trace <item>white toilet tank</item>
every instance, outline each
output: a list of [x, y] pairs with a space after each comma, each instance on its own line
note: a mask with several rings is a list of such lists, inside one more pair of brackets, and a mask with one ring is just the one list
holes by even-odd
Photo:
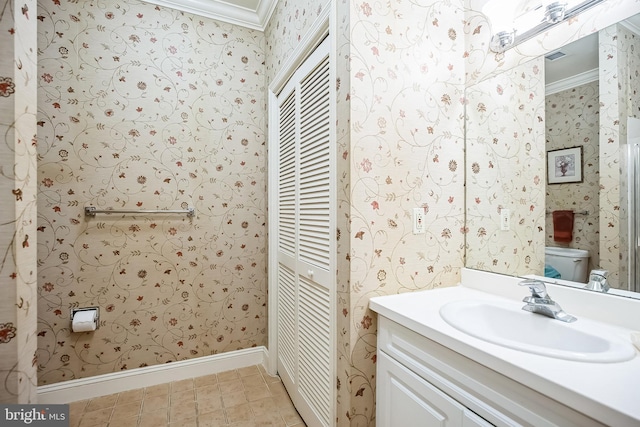
[[553, 247], [545, 247], [545, 263], [557, 270], [560, 274], [562, 280], [566, 280], [584, 283], [588, 281], [588, 266], [589, 252], [585, 250], [569, 248]]

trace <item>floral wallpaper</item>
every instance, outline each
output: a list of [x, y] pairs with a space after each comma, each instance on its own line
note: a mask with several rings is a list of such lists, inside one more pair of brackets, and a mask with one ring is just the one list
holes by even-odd
[[[133, 0], [104, 2], [41, 1], [38, 10], [38, 229], [38, 379], [40, 385], [257, 346], [266, 345], [266, 247], [265, 42], [264, 33]], [[70, 332], [70, 308], [99, 306], [101, 327], [93, 333]], [[85, 205], [105, 209], [195, 209], [195, 218], [174, 214], [105, 215], [84, 217]]]
[[625, 252], [620, 250], [627, 235], [619, 230], [625, 225], [621, 221], [621, 211], [623, 219], [627, 214], [625, 207], [620, 207], [620, 171], [621, 145], [626, 143], [626, 125], [628, 116], [640, 117], [636, 78], [640, 72], [640, 61], [637, 54], [640, 42], [637, 35], [621, 25], [613, 25], [600, 32], [600, 121], [601, 125], [600, 142], [600, 203], [601, 207], [600, 228], [600, 266], [610, 271], [609, 282], [613, 287], [627, 288], [626, 271]]
[[[544, 58], [538, 58], [467, 88], [466, 96], [467, 192], [466, 225], [468, 229], [466, 266], [473, 268], [512, 275], [531, 274], [541, 274], [544, 266], [545, 166], [545, 107]], [[501, 223], [502, 209], [509, 210], [510, 230], [502, 230]]]
[[37, 318], [36, 267], [36, 158], [36, 83], [34, 77], [36, 73], [36, 36], [35, 1], [4, 1], [0, 18], [0, 50], [4, 58], [0, 64], [0, 168], [0, 249], [3, 255], [0, 259], [0, 286], [2, 290], [0, 309], [0, 403], [36, 403], [36, 326]]
[[[583, 183], [575, 183], [546, 185], [546, 210], [550, 212], [557, 210], [572, 210], [577, 213], [574, 218], [573, 241], [569, 244], [555, 242], [553, 238], [553, 221], [551, 215], [546, 215], [546, 246], [565, 246], [589, 251], [589, 271], [599, 266], [599, 195], [600, 191], [599, 154], [599, 87], [598, 80], [546, 96], [546, 136], [546, 150], [553, 150], [581, 146], [583, 156], [582, 161]], [[588, 211], [588, 216], [578, 213]]]
[[[350, 315], [351, 377], [351, 426], [370, 426], [374, 424], [375, 406], [376, 316], [367, 308], [370, 297], [456, 285], [464, 258], [465, 221], [464, 216], [464, 38], [463, 30], [464, 10], [462, 1], [380, 2], [352, 1], [350, 12], [350, 102], [351, 130], [349, 155], [351, 175], [350, 184], [351, 209], [349, 234], [351, 239]], [[412, 234], [412, 210], [419, 206], [425, 211], [426, 234]]]

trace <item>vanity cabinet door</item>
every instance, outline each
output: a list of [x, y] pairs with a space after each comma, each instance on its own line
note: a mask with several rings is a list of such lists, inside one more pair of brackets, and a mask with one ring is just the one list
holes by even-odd
[[446, 427], [487, 427], [492, 425], [445, 394], [441, 391], [394, 360], [382, 351], [378, 351], [377, 364], [377, 425], [381, 427]]

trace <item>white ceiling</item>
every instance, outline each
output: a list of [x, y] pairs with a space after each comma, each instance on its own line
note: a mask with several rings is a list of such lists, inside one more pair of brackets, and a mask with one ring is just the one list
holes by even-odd
[[[585, 73], [584, 78], [589, 78], [586, 74], [592, 72], [596, 80], [598, 76], [597, 70], [599, 65], [598, 52], [598, 32], [591, 35], [584, 37], [550, 53], [560, 51], [566, 54], [566, 56], [555, 61], [545, 60], [545, 80], [547, 84], [559, 83], [566, 80], [568, 85], [572, 85], [571, 81], [574, 76]], [[622, 24], [628, 29], [636, 34], [640, 35], [640, 15], [635, 15], [625, 20]], [[585, 81], [576, 80], [575, 83], [580, 84], [585, 83]], [[561, 84], [557, 89], [562, 89]]]
[[276, 5], [278, 0], [143, 0], [149, 3], [171, 8], [222, 21], [258, 30], [264, 31], [270, 17]]

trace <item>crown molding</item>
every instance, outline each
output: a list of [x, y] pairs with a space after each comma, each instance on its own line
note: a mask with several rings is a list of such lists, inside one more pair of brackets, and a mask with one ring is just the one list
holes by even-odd
[[591, 70], [563, 79], [557, 81], [553, 83], [547, 84], [545, 88], [545, 94], [548, 95], [560, 92], [569, 89], [598, 80], [599, 78], [599, 70], [600, 69], [596, 68]]
[[220, 0], [143, 0], [145, 2], [213, 19], [241, 26], [260, 31], [264, 31], [267, 24], [277, 4], [277, 0], [259, 0], [256, 10], [231, 4]]

